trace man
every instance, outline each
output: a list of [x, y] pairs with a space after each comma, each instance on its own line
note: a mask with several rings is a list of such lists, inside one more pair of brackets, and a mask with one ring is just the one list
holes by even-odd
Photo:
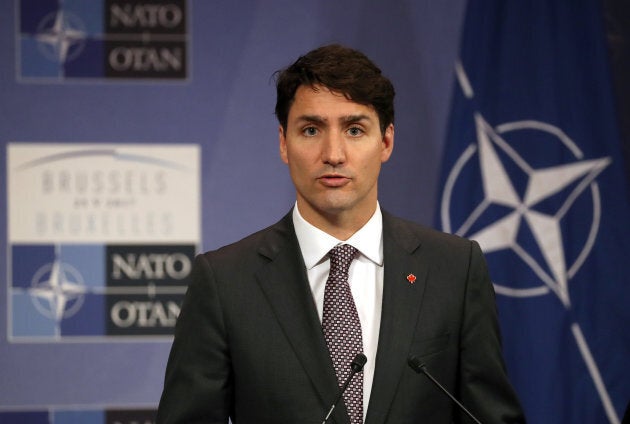
[[[406, 364], [412, 354], [483, 423], [524, 423], [519, 404], [506, 376], [502, 358], [493, 291], [478, 244], [395, 218], [381, 210], [376, 197], [380, 166], [390, 158], [394, 143], [394, 88], [371, 61], [360, 52], [334, 44], [315, 49], [278, 74], [276, 114], [279, 121], [280, 156], [287, 165], [296, 189], [296, 205], [281, 221], [234, 244], [197, 256], [190, 286], [178, 321], [158, 413], [159, 423], [226, 423], [229, 417], [235, 423], [321, 423], [347, 379], [350, 385], [327, 422], [341, 423], [441, 423], [466, 422], [457, 407], [423, 375], [419, 375]], [[364, 353], [367, 359], [364, 369], [351, 376], [350, 364], [357, 353]]]

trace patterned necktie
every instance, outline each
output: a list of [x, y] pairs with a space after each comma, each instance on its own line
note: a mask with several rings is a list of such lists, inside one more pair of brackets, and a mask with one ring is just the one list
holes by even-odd
[[[322, 325], [325, 338], [335, 370], [340, 388], [350, 373], [351, 369], [350, 364], [357, 354], [363, 352], [361, 326], [356, 307], [348, 281], [350, 265], [357, 251], [355, 247], [346, 244], [337, 246], [329, 252], [330, 262], [330, 272], [325, 287]], [[343, 395], [344, 402], [349, 414], [351, 424], [363, 424], [363, 372], [355, 374]]]

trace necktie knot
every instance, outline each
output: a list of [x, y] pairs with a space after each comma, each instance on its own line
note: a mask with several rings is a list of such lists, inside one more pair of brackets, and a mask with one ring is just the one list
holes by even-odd
[[342, 244], [336, 246], [332, 249], [328, 253], [330, 260], [330, 273], [335, 274], [340, 273], [347, 274], [351, 263], [355, 256], [358, 250], [352, 246], [348, 244]]

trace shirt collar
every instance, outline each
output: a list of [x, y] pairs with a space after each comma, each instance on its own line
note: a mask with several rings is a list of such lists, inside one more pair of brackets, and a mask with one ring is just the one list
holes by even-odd
[[377, 201], [377, 206], [375, 212], [365, 225], [361, 228], [346, 241], [341, 241], [321, 230], [309, 223], [301, 216], [296, 203], [292, 214], [293, 222], [296, 234], [304, 260], [306, 268], [309, 269], [324, 261], [328, 252], [335, 246], [339, 244], [349, 244], [358, 249], [360, 253], [378, 266], [382, 266], [383, 262], [382, 223], [382, 215], [380, 207]]

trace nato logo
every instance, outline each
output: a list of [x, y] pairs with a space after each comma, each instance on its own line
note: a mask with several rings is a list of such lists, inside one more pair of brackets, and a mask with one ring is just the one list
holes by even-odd
[[90, 2], [82, 0], [21, 0], [19, 4], [18, 35], [18, 77], [25, 81], [52, 81], [98, 79], [184, 79], [187, 75], [187, 33], [186, 4], [185, 0], [159, 1], [139, 1], [105, 0]]
[[[491, 124], [480, 111], [472, 111], [470, 121], [476, 140], [462, 140], [461, 150], [447, 176], [442, 196], [440, 213], [444, 230], [478, 241], [492, 269], [494, 287], [497, 294], [518, 299], [555, 296], [566, 311], [571, 311], [570, 282], [581, 278], [579, 272], [585, 265], [588, 257], [596, 248], [603, 216], [602, 193], [598, 179], [612, 163], [612, 157], [588, 157], [581, 148], [562, 128], [539, 120], [517, 120]], [[604, 406], [610, 410], [612, 403], [591, 349], [579, 323], [575, 320], [571, 325], [571, 331]], [[462, 66], [456, 68], [459, 85], [467, 99], [473, 99], [474, 92]]]
[[74, 245], [70, 244], [38, 245], [17, 244], [11, 247], [11, 275], [9, 319], [11, 341], [58, 341], [82, 338], [96, 338], [118, 336], [166, 336], [172, 334], [189, 279], [195, 247], [191, 245]]
[[[498, 254], [506, 262], [522, 268], [509, 270], [507, 274], [494, 281], [497, 293], [520, 298], [555, 294], [566, 308], [570, 307], [568, 284], [570, 278], [577, 274], [595, 244], [601, 221], [601, 200], [597, 178], [611, 163], [611, 157], [587, 158], [578, 145], [561, 129], [548, 123], [532, 120], [513, 121], [492, 126], [478, 110], [472, 117], [477, 141], [466, 145], [449, 173], [445, 185], [441, 205], [441, 218], [444, 230], [477, 240], [486, 254]], [[570, 244], [563, 223], [568, 220], [579, 220], [579, 233], [572, 232]], [[464, 71], [460, 67], [458, 77], [465, 94], [467, 85]], [[467, 199], [465, 206], [457, 199]]]

